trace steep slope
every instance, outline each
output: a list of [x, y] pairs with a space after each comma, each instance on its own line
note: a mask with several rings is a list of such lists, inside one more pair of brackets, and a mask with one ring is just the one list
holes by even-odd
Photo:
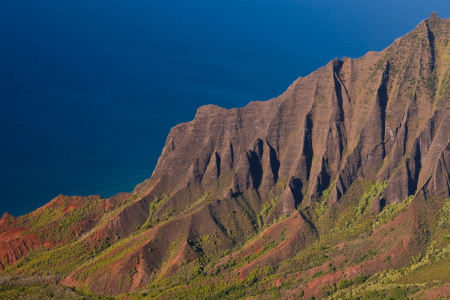
[[[57, 197], [45, 207], [18, 219], [6, 214], [0, 221], [0, 263], [6, 272], [17, 272], [26, 276], [53, 273], [61, 284], [113, 296], [129, 293], [145, 293], [149, 298], [180, 297], [241, 297], [246, 295], [285, 296], [336, 296], [357, 285], [370, 286], [369, 275], [377, 281], [382, 271], [395, 270], [413, 275], [417, 270], [405, 269], [424, 262], [422, 257], [432, 244], [433, 250], [427, 258], [447, 259], [449, 226], [448, 222], [450, 187], [450, 19], [441, 19], [434, 13], [412, 31], [381, 52], [370, 52], [358, 59], [335, 59], [304, 78], [298, 78], [280, 97], [263, 102], [252, 102], [243, 108], [227, 110], [213, 105], [200, 107], [193, 121], [172, 128], [152, 177], [137, 186], [131, 194], [123, 194], [107, 199]], [[418, 291], [408, 286], [405, 294]]]

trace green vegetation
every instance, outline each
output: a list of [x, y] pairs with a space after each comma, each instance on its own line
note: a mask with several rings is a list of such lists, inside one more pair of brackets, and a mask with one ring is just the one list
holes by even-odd
[[399, 269], [382, 271], [370, 277], [360, 275], [350, 282], [347, 278], [342, 280], [337, 284], [339, 292], [333, 295], [329, 299], [411, 299], [406, 296], [414, 295], [421, 291], [437, 286], [441, 286], [443, 282], [450, 282], [450, 276], [448, 269], [448, 264], [450, 261], [450, 246], [439, 250], [435, 248], [434, 241], [428, 248], [425, 254], [414, 258], [409, 265]]
[[60, 286], [44, 284], [35, 284], [27, 286], [7, 285], [0, 285], [0, 299], [5, 300], [36, 300], [49, 299], [70, 300], [74, 299], [85, 300], [108, 300], [113, 298], [106, 296], [96, 296], [92, 294], [88, 293], [84, 293], [71, 288]]
[[378, 228], [384, 224], [394, 219], [397, 215], [406, 210], [407, 207], [414, 197], [414, 195], [412, 195], [400, 203], [392, 203], [386, 206], [383, 210], [377, 217], [373, 224], [374, 229]]
[[427, 90], [427, 93], [431, 99], [432, 98], [435, 96], [436, 92], [436, 87], [438, 83], [438, 77], [436, 74], [436, 70], [434, 70], [433, 73], [432, 73], [426, 77], [422, 77], [422, 81], [424, 85]]
[[[395, 268], [397, 263], [395, 255], [390, 256], [382, 245], [373, 246], [375, 239], [390, 238], [394, 235], [387, 230], [374, 231], [406, 210], [414, 195], [401, 202], [387, 205], [378, 216], [368, 212], [374, 199], [382, 194], [388, 183], [357, 179], [338, 203], [329, 203], [328, 199], [334, 186], [334, 182], [322, 194], [321, 198], [310, 206], [299, 207], [305, 227], [311, 226], [312, 235], [294, 246], [282, 242], [293, 237], [290, 227], [278, 230], [297, 217], [297, 213], [284, 223], [279, 224], [288, 217], [280, 212], [279, 194], [275, 193], [259, 205], [260, 211], [253, 211], [243, 197], [233, 202], [228, 202], [230, 215], [224, 216], [209, 210], [217, 229], [204, 228], [208, 222], [195, 227], [195, 232], [165, 235], [164, 227], [170, 219], [176, 231], [185, 230], [182, 226], [185, 222], [186, 210], [182, 211], [179, 206], [171, 207], [167, 205], [168, 195], [156, 198], [149, 204], [149, 216], [142, 228], [137, 227], [127, 238], [109, 237], [104, 241], [92, 241], [87, 237], [52, 250], [43, 249], [32, 251], [18, 263], [8, 267], [6, 272], [21, 273], [32, 276], [49, 274], [64, 277], [74, 272], [73, 277], [89, 288], [95, 277], [109, 272], [113, 265], [125, 261], [138, 264], [144, 261], [151, 268], [150, 283], [134, 293], [121, 295], [118, 299], [159, 299], [164, 297], [172, 299], [239, 299], [249, 297], [282, 299], [298, 291], [295, 297], [303, 297], [310, 282], [330, 273], [337, 276], [351, 266], [361, 265], [376, 258]], [[339, 299], [357, 299], [361, 297], [368, 299], [396, 297], [403, 299], [423, 290], [425, 283], [450, 282], [450, 276], [445, 267], [450, 263], [447, 233], [450, 204], [450, 199], [435, 201], [439, 217], [435, 222], [443, 233], [430, 233], [426, 236], [439, 239], [441, 248], [437, 249], [436, 244], [432, 244], [426, 253], [416, 256], [411, 264], [406, 267], [377, 273], [372, 276], [359, 275], [352, 279], [346, 277], [334, 283], [324, 284], [320, 289], [320, 298]], [[92, 217], [99, 201], [87, 201], [83, 207], [63, 214], [61, 207], [51, 206], [39, 214], [40, 220], [18, 218], [20, 222], [32, 224], [32, 229], [39, 233], [47, 228], [45, 222], [53, 222], [56, 234], [62, 237], [69, 234], [68, 230], [84, 218]], [[168, 263], [173, 261], [184, 241], [188, 242], [184, 258], [176, 262], [177, 272], [166, 278]], [[132, 268], [117, 278], [118, 289], [125, 291], [130, 285], [137, 270]], [[200, 212], [215, 197], [206, 191], [201, 198], [186, 209], [189, 210], [198, 205], [195, 213]], [[289, 252], [290, 258], [275, 264], [266, 255], [275, 249], [282, 255]], [[53, 287], [36, 285], [37, 294], [52, 291]], [[18, 287], [10, 287], [2, 292], [14, 291], [20, 297]], [[156, 242], [166, 244], [163, 256]], [[235, 238], [228, 248], [220, 247]], [[291, 247], [288, 252], [282, 252], [284, 247]], [[90, 297], [73, 291], [85, 299]], [[144, 244], [143, 251], [134, 251]], [[430, 208], [429, 216], [435, 214]], [[255, 249], [244, 247], [256, 245]]]
[[378, 182], [372, 185], [372, 186], [369, 191], [365, 192], [363, 196], [361, 198], [356, 212], [355, 221], [360, 218], [361, 218], [364, 213], [370, 206], [375, 198], [381, 196], [381, 195], [386, 187], [387, 187], [388, 181], [384, 181], [386, 182]]
[[77, 267], [88, 260], [96, 256], [97, 252], [93, 250], [89, 251], [88, 249], [88, 245], [81, 242], [78, 242], [52, 250], [49, 250], [45, 248], [41, 248], [31, 252], [9, 268], [9, 271], [18, 271], [24, 274], [33, 275], [46, 275], [50, 274], [62, 276], [67, 276]]
[[80, 222], [90, 217], [93, 217], [96, 211], [96, 208], [99, 204], [101, 200], [97, 200], [92, 202], [86, 197], [86, 203], [80, 208], [71, 210], [68, 214], [68, 216], [65, 216], [59, 223], [59, 225], [54, 228], [54, 230], [57, 236], [57, 241], [63, 241], [61, 240], [67, 241], [69, 237], [72, 233], [71, 227]]
[[[147, 229], [151, 228], [153, 223], [158, 222], [160, 221], [158, 220], [153, 218], [154, 213], [158, 210], [158, 208], [162, 206], [170, 197], [169, 195], [165, 194], [163, 194], [161, 199], [157, 198], [154, 199], [151, 203], [149, 209], [149, 215], [146, 221], [143, 225], [142, 227], [143, 229]], [[175, 210], [172, 208], [168, 208], [166, 212], [171, 213]]]
[[115, 261], [117, 261], [137, 248], [139, 244], [137, 243], [136, 239], [137, 238], [133, 239], [134, 245], [131, 247], [129, 247], [130, 238], [121, 241], [109, 248], [100, 253], [94, 260], [90, 261], [88, 265], [81, 270], [81, 272], [76, 275], [76, 279], [86, 280], [88, 277], [96, 272], [101, 270], [109, 264]]
[[267, 220], [270, 215], [275, 207], [278, 200], [278, 198], [276, 199], [271, 199], [270, 202], [264, 205], [263, 206], [260, 212], [257, 216], [256, 218], [259, 230], [260, 229], [262, 229], [264, 224], [265, 224], [265, 220]]
[[322, 192], [322, 194], [317, 203], [317, 207], [315, 210], [315, 219], [318, 219], [325, 211], [327, 207], [328, 201], [335, 184], [335, 182], [333, 182], [327, 189]]
[[438, 225], [438, 227], [442, 229], [445, 225], [447, 225], [449, 220], [450, 214], [450, 198], [448, 198], [444, 205], [442, 209], [441, 216]]
[[37, 233], [41, 240], [52, 241], [58, 242], [63, 241], [67, 242], [72, 240], [76, 237], [73, 232], [72, 227], [86, 219], [94, 217], [96, 213], [98, 213], [97, 207], [100, 203], [102, 199], [93, 200], [88, 197], [84, 197], [85, 203], [82, 207], [73, 209], [66, 213], [64, 211], [65, 205], [56, 206], [55, 202], [51, 202], [49, 206], [43, 209], [38, 210], [32, 214], [25, 215], [19, 218], [19, 224], [22, 226], [26, 225], [29, 229], [22, 232], [21, 236], [32, 233]]
[[56, 221], [60, 220], [64, 217], [64, 213], [62, 211], [64, 207], [60, 206], [62, 207], [55, 208], [51, 206], [46, 209], [43, 209], [36, 211], [32, 219], [31, 220], [31, 227], [29, 231], [29, 233], [35, 233], [44, 228], [48, 226]]
[[[316, 242], [298, 251], [295, 257], [285, 260], [276, 267], [264, 263], [254, 268], [242, 279], [238, 279], [237, 272], [250, 263], [257, 260], [277, 247], [288, 235], [281, 233], [275, 239], [267, 235], [255, 235], [255, 239], [260, 238], [265, 242], [260, 250], [244, 257], [234, 256], [245, 245], [237, 243], [234, 249], [223, 251], [217, 246], [220, 242], [218, 231], [203, 233], [193, 240], [189, 240], [189, 244], [199, 257], [193, 261], [186, 260], [179, 264], [179, 271], [167, 278], [161, 277], [159, 272], [172, 258], [180, 239], [171, 240], [170, 255], [153, 271], [151, 283], [138, 292], [122, 296], [131, 299], [158, 299], [162, 297], [173, 299], [238, 299], [251, 296], [273, 298], [284, 298], [292, 287], [304, 288], [309, 282], [328, 273], [338, 272], [349, 266], [370, 260], [383, 251], [367, 249], [363, 252], [354, 252], [359, 248], [363, 249], [371, 242], [364, 240], [373, 230], [393, 219], [406, 209], [413, 196], [400, 203], [387, 205], [378, 216], [366, 214], [374, 198], [379, 197], [387, 186], [387, 182], [376, 183], [361, 181], [348, 190], [348, 195], [341, 200], [344, 210], [334, 212], [331, 205], [318, 214], [314, 211], [303, 210], [301, 214], [315, 216], [313, 225], [329, 219], [332, 227], [327, 231], [322, 230]], [[80, 241], [48, 251], [44, 249], [33, 251], [12, 267], [8, 267], [8, 272], [20, 272], [31, 275], [53, 274], [59, 276], [66, 276], [75, 270], [79, 270], [74, 277], [81, 281], [108, 270], [109, 266], [127, 256], [148, 239], [148, 234], [143, 229], [137, 231], [127, 238], [91, 248], [87, 242]], [[360, 275], [353, 279], [345, 278], [334, 284], [327, 284], [321, 287], [321, 297], [333, 299], [357, 299], [355, 295], [369, 299], [380, 297], [406, 297], [424, 289], [420, 284], [433, 281], [450, 282], [450, 277], [445, 267], [449, 258], [450, 249], [444, 248], [437, 251], [433, 245], [424, 255], [415, 258], [414, 262], [407, 268], [379, 273], [372, 276]], [[256, 220], [267, 220], [273, 213], [275, 223], [286, 217], [275, 218], [276, 199], [274, 199], [262, 207]], [[450, 209], [450, 199], [446, 199], [438, 223], [439, 228], [446, 228]], [[150, 218], [168, 198], [156, 199], [150, 204], [149, 221], [157, 223]], [[131, 282], [131, 275], [137, 270], [131, 270], [129, 274], [121, 275], [118, 281], [120, 289], [125, 289]], [[73, 224], [74, 220], [87, 213], [80, 209], [79, 213], [71, 213], [62, 227]], [[316, 267], [321, 267], [309, 276], [294, 275]], [[349, 257], [345, 261], [335, 264], [330, 261], [339, 256]], [[332, 186], [321, 196], [329, 197]], [[258, 229], [262, 230], [269, 225], [258, 224]], [[155, 247], [150, 244], [148, 248], [149, 253], [154, 251]], [[139, 257], [130, 257], [135, 263], [139, 263]], [[278, 279], [282, 280], [280, 286], [274, 286]], [[173, 212], [169, 206], [164, 212]], [[163, 236], [156, 236], [157, 242]], [[304, 294], [302, 289], [298, 295]]]
[[68, 288], [60, 286], [54, 286], [42, 284], [37, 285], [29, 286], [0, 286], [0, 299], [7, 300], [18, 300], [22, 299], [33, 300], [52, 299], [69, 300], [75, 299], [86, 300], [102, 300], [113, 299], [106, 296], [102, 296], [86, 295]]
[[438, 92], [438, 98], [436, 102], [436, 106], [439, 107], [441, 106], [443, 98], [447, 95], [450, 89], [450, 72], [446, 72], [443, 76], [441, 81], [441, 85]]

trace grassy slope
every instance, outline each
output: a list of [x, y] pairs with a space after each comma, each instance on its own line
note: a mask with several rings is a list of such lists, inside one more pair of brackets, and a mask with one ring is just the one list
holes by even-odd
[[[285, 225], [290, 219], [283, 218], [275, 219], [272, 224], [265, 224], [259, 216], [253, 220], [257, 233], [249, 237], [245, 243], [237, 243], [234, 248], [228, 251], [217, 251], [212, 255], [207, 255], [201, 250], [217, 242], [213, 236], [203, 236], [193, 244], [200, 257], [194, 261], [182, 263], [178, 272], [169, 277], [155, 276], [151, 283], [132, 294], [125, 294], [117, 298], [140, 299], [235, 299], [256, 296], [262, 299], [273, 299], [288, 297], [298, 298], [309, 283], [319, 278], [344, 271], [350, 267], [373, 259], [383, 254], [383, 247], [371, 248], [368, 241], [368, 237], [384, 231], [379, 227], [386, 226], [410, 206], [412, 197], [401, 203], [388, 205], [379, 216], [369, 214], [368, 210], [374, 198], [380, 195], [386, 184], [361, 180], [354, 183], [338, 206], [327, 205], [326, 193], [314, 208], [303, 210], [302, 214], [314, 227], [318, 237], [312, 245], [301, 250], [294, 256], [275, 266], [268, 264], [258, 266], [243, 278], [236, 276], [242, 267], [260, 259], [293, 237], [286, 229], [273, 238], [268, 234], [263, 233]], [[425, 295], [424, 291], [434, 288], [450, 281], [448, 270], [450, 259], [448, 238], [450, 231], [448, 220], [449, 202], [436, 201], [443, 204], [437, 227], [429, 234], [435, 242], [430, 245], [428, 251], [417, 257], [406, 267], [375, 273], [371, 276], [362, 276], [342, 279], [333, 284], [324, 284], [320, 287], [322, 291], [320, 297], [336, 299], [358, 299], [362, 297], [366, 299], [400, 299], [406, 295]], [[105, 249], [90, 249], [86, 240], [79, 240], [68, 245], [61, 245], [52, 250], [43, 248], [31, 252], [16, 264], [7, 268], [3, 274], [19, 272], [29, 276], [51, 274], [63, 277], [84, 265], [98, 268], [108, 263], [108, 259], [101, 259], [111, 253], [115, 253], [112, 262], [133, 250], [132, 241], [138, 244], [143, 240], [139, 237], [149, 230], [144, 228], [138, 230], [128, 238], [121, 239]], [[81, 297], [95, 297], [81, 294], [83, 290], [76, 290], [37, 283], [25, 286], [16, 285], [5, 285], [0, 292], [0, 299], [14, 299], [51, 296], [58, 299]], [[262, 247], [258, 252], [246, 256], [240, 255], [250, 245], [260, 238]], [[276, 206], [276, 200], [272, 200], [263, 211], [265, 219]], [[387, 230], [382, 236], [388, 236], [392, 230]], [[388, 265], [389, 259], [384, 258]]]

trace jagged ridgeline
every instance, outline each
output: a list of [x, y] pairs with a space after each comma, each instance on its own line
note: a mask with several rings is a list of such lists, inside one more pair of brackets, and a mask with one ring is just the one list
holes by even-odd
[[350, 299], [357, 296], [369, 299], [413, 297], [440, 297], [450, 285], [450, 226], [449, 220], [450, 201], [450, 19], [441, 19], [434, 13], [415, 29], [381, 52], [370, 52], [358, 59], [336, 59], [304, 78], [299, 78], [278, 98], [262, 102], [252, 102], [243, 108], [227, 110], [213, 105], [200, 107], [193, 121], [177, 125], [171, 130], [152, 177], [137, 186], [131, 194], [122, 193], [111, 198], [58, 196], [45, 206], [27, 215], [14, 218], [6, 213], [0, 221], [0, 264], [4, 283], [0, 289], [2, 297], [20, 298], [34, 288], [44, 294], [61, 288], [59, 295], [90, 297], [96, 295], [156, 299], [234, 299], [257, 295], [263, 299], [324, 297]]

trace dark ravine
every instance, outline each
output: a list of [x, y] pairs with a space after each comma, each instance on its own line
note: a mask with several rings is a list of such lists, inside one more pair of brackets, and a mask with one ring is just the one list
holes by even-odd
[[[227, 110], [214, 105], [200, 106], [193, 121], [172, 127], [152, 177], [138, 185], [131, 194], [123, 193], [110, 198], [58, 196], [45, 206], [27, 215], [15, 218], [6, 213], [0, 220], [0, 263], [4, 277], [14, 274], [28, 278], [44, 275], [57, 277], [55, 285], [74, 287], [78, 292], [88, 290], [98, 295], [159, 299], [192, 297], [196, 299], [259, 297], [263, 299], [325, 297], [346, 299], [372, 291], [374, 300], [395, 293], [392, 284], [406, 294], [425, 298], [448, 295], [450, 275], [427, 271], [427, 267], [439, 269], [439, 261], [449, 262], [450, 210], [450, 19], [441, 19], [434, 13], [412, 31], [381, 52], [370, 52], [358, 59], [335, 59], [304, 78], [299, 78], [279, 97], [263, 102], [251, 102], [245, 108]], [[211, 284], [217, 285], [213, 290], [207, 290]]]

